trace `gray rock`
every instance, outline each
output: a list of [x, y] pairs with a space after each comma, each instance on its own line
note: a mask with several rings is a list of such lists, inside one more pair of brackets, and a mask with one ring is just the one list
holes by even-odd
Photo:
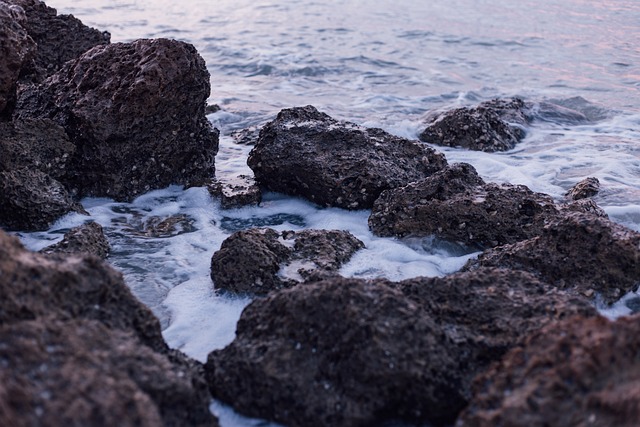
[[222, 209], [229, 209], [252, 205], [258, 205], [262, 199], [262, 193], [254, 178], [246, 175], [240, 175], [233, 178], [219, 178], [212, 181], [207, 187], [210, 194], [214, 197], [219, 197], [221, 202]]
[[91, 254], [103, 259], [107, 257], [110, 251], [110, 245], [103, 232], [102, 226], [95, 222], [89, 222], [71, 229], [65, 234], [62, 241], [44, 248], [40, 252], [45, 254], [62, 253], [74, 254], [81, 253]]
[[570, 200], [578, 200], [583, 199], [590, 198], [598, 194], [600, 187], [600, 183], [598, 179], [594, 177], [588, 177], [574, 185], [565, 195], [566, 198]]

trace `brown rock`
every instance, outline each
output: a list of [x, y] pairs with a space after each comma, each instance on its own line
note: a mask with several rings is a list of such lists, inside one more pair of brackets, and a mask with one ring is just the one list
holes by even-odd
[[258, 205], [262, 199], [262, 194], [254, 178], [246, 175], [240, 175], [231, 179], [225, 178], [218, 178], [207, 185], [210, 194], [215, 197], [219, 197], [221, 201], [221, 207], [224, 209], [229, 209], [252, 205]]
[[95, 222], [89, 222], [71, 229], [65, 234], [62, 241], [44, 248], [40, 252], [45, 254], [62, 253], [75, 254], [80, 253], [91, 254], [103, 259], [107, 257], [110, 251], [110, 245], [103, 232], [102, 226]]
[[598, 179], [594, 177], [589, 177], [579, 182], [566, 193], [565, 197], [570, 200], [578, 200], [592, 197], [598, 194], [600, 187], [600, 183]]

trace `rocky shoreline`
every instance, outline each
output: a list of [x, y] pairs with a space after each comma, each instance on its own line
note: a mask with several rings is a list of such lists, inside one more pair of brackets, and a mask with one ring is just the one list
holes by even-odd
[[[439, 112], [428, 119], [419, 141], [399, 138], [384, 131], [334, 119], [312, 106], [287, 108], [258, 130], [248, 129], [241, 142], [254, 145], [247, 161], [255, 176], [229, 181], [214, 179], [219, 133], [206, 118], [211, 76], [193, 45], [163, 38], [111, 44], [109, 36], [34, 0], [0, 0], [0, 102], [0, 341], [0, 425], [76, 425], [215, 426], [218, 422], [208, 409], [213, 397], [243, 413], [293, 426], [366, 426], [398, 421], [419, 424], [473, 426], [512, 425], [635, 425], [640, 405], [636, 377], [640, 314], [610, 322], [597, 313], [595, 302], [611, 304], [640, 285], [640, 234], [611, 221], [592, 199], [600, 189], [596, 178], [585, 178], [560, 201], [520, 185], [486, 183], [468, 163], [451, 163], [430, 144], [490, 151], [509, 150], [525, 136], [533, 107], [577, 123], [593, 119], [577, 112], [549, 104], [535, 106], [518, 99], [489, 101], [475, 108]], [[367, 223], [374, 234], [385, 237], [430, 236], [484, 252], [457, 273], [443, 278], [419, 277], [399, 282], [342, 278], [337, 270], [365, 245], [346, 230], [279, 231], [260, 227], [233, 233], [211, 259], [212, 287], [255, 298], [238, 321], [236, 339], [227, 347], [210, 353], [204, 365], [167, 346], [155, 315], [132, 295], [119, 272], [108, 265], [109, 244], [99, 225], [92, 221], [68, 232], [60, 243], [33, 254], [5, 231], [45, 230], [69, 211], [87, 214], [77, 200], [88, 195], [124, 201], [171, 184], [205, 187], [227, 208], [260, 203], [260, 189], [304, 198], [321, 206], [372, 210]], [[182, 220], [177, 215], [144, 225], [144, 233], [165, 233]]]

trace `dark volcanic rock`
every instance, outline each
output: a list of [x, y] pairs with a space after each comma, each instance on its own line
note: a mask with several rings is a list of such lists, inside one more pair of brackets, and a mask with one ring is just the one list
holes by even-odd
[[600, 183], [598, 179], [594, 177], [589, 177], [579, 182], [568, 191], [565, 195], [566, 198], [570, 200], [578, 200], [592, 197], [598, 194], [600, 187]]
[[282, 422], [290, 426], [346, 426], [381, 425], [385, 420], [398, 419], [439, 424], [453, 421], [470, 396], [471, 378], [520, 342], [525, 335], [558, 319], [575, 314], [595, 315], [595, 310], [582, 298], [550, 287], [526, 273], [495, 270], [484, 270], [442, 278], [419, 278], [397, 283], [336, 278], [272, 293], [264, 299], [256, 300], [245, 309], [238, 324], [236, 340], [225, 349], [211, 352], [205, 367], [210, 387], [214, 395], [245, 413]]
[[253, 170], [259, 184], [271, 190], [302, 197], [324, 206], [334, 206], [349, 209], [370, 209], [375, 200], [383, 190], [405, 185], [428, 176], [442, 169], [446, 164], [446, 157], [422, 144], [393, 136], [379, 129], [361, 127], [352, 123], [335, 120], [311, 106], [282, 110], [274, 121], [268, 123], [262, 128], [258, 141], [249, 156], [248, 164]]
[[358, 250], [364, 247], [363, 243], [348, 232], [335, 230], [321, 230], [285, 231], [281, 233], [269, 228], [256, 228], [236, 232], [223, 242], [220, 250], [213, 255], [211, 265], [211, 276], [216, 288], [239, 293], [265, 294], [273, 290], [292, 286], [315, 276], [336, 271]]
[[517, 348], [507, 354], [503, 360], [477, 379], [475, 386], [476, 396], [457, 422], [456, 426], [593, 426], [602, 427], [615, 426], [628, 427], [637, 426], [640, 415], [640, 364], [637, 356], [640, 352], [640, 317], [636, 315], [611, 322], [604, 318], [572, 318], [558, 324], [550, 325], [529, 338], [524, 348]]
[[95, 255], [103, 259], [107, 257], [110, 251], [110, 246], [108, 241], [104, 235], [102, 226], [95, 222], [89, 222], [74, 228], [65, 233], [63, 240], [55, 244], [42, 249], [40, 252], [45, 254], [60, 253], [83, 253]]
[[15, 170], [0, 172], [0, 225], [9, 229], [24, 230], [44, 230], [48, 228], [60, 217], [72, 211], [83, 212], [81, 206], [73, 201], [71, 197], [60, 183], [42, 172], [25, 168]]
[[540, 234], [546, 222], [559, 216], [559, 212], [550, 196], [533, 192], [526, 187], [519, 185], [484, 183], [472, 166], [464, 163], [459, 163], [450, 166], [430, 177], [401, 188], [385, 191], [375, 203], [369, 221], [369, 226], [376, 235], [384, 236], [435, 235], [444, 239], [455, 241], [470, 245], [495, 246], [527, 239]]
[[119, 200], [130, 200], [142, 193], [171, 184], [201, 185], [214, 174], [214, 159], [218, 144], [218, 131], [212, 129], [204, 114], [205, 104], [210, 91], [209, 75], [204, 62], [192, 45], [177, 41], [157, 39], [97, 46], [70, 62], [40, 85], [25, 89], [20, 96], [16, 109], [17, 117], [49, 118], [64, 127], [76, 147], [71, 167], [63, 181], [77, 195], [107, 196]]
[[29, 35], [25, 27], [27, 20], [23, 9], [0, 0], [0, 58], [3, 58], [0, 62], [0, 117], [10, 115], [2, 112], [9, 106], [11, 108], [16, 96], [16, 84], [22, 71], [34, 57], [36, 52], [36, 46], [33, 40]]
[[479, 256], [477, 260], [470, 261], [464, 269], [472, 269], [484, 266], [508, 268], [529, 271], [544, 281], [562, 288], [575, 288], [589, 296], [597, 291], [607, 303], [614, 302], [627, 292], [637, 289], [640, 282], [640, 233], [626, 228], [607, 219], [590, 214], [578, 213], [566, 213], [563, 217], [551, 223], [545, 228], [540, 236], [524, 241], [488, 250]]
[[210, 194], [215, 197], [219, 197], [221, 201], [221, 207], [224, 209], [229, 209], [241, 207], [249, 205], [258, 205], [262, 199], [262, 193], [254, 178], [246, 175], [240, 175], [234, 178], [217, 179], [207, 185]]
[[436, 116], [431, 119], [427, 128], [418, 136], [422, 141], [443, 146], [461, 147], [473, 150], [492, 152], [509, 150], [525, 136], [525, 132], [522, 128], [528, 121], [525, 102], [520, 99], [515, 98], [507, 100], [496, 99], [482, 103], [473, 109], [465, 107], [452, 110]]
[[55, 9], [48, 7], [45, 3], [38, 0], [2, 0], [9, 3], [20, 6], [26, 12], [26, 22], [23, 24], [29, 35], [37, 45], [37, 53], [35, 57], [35, 67], [31, 68], [29, 79], [39, 81], [59, 70], [65, 62], [76, 58], [94, 46], [108, 44], [110, 40], [110, 34], [86, 26], [80, 21], [71, 15], [58, 15]]

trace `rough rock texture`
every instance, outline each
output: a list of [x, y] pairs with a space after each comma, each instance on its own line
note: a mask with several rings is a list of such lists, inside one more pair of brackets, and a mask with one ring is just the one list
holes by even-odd
[[23, 230], [46, 230], [60, 217], [72, 211], [83, 212], [81, 206], [74, 202], [62, 184], [40, 171], [27, 168], [16, 169], [16, 170], [0, 172], [0, 225], [8, 229]]
[[444, 239], [484, 247], [491, 247], [527, 239], [540, 234], [547, 221], [558, 216], [558, 210], [550, 196], [533, 192], [524, 186], [518, 185], [485, 183], [470, 164], [458, 163], [450, 166], [430, 177], [401, 188], [385, 191], [375, 203], [369, 221], [369, 226], [376, 235], [384, 236], [435, 235]]
[[37, 45], [37, 52], [34, 66], [29, 70], [29, 79], [33, 81], [39, 81], [59, 70], [65, 62], [76, 58], [94, 46], [108, 44], [110, 40], [110, 34], [85, 26], [82, 22], [71, 15], [58, 15], [55, 9], [48, 7], [45, 3], [38, 0], [2, 0], [9, 3], [20, 6], [26, 12], [26, 22], [23, 24], [29, 35]]
[[248, 164], [254, 172], [257, 182], [270, 190], [303, 197], [324, 206], [334, 206], [349, 209], [369, 209], [382, 191], [404, 185], [431, 175], [446, 166], [446, 157], [422, 144], [393, 136], [379, 129], [369, 129], [350, 123], [335, 120], [311, 106], [282, 110], [274, 121], [268, 123], [262, 128], [258, 141], [249, 156]]
[[323, 273], [335, 272], [358, 250], [364, 247], [363, 243], [348, 232], [335, 230], [321, 230], [285, 231], [281, 233], [269, 228], [255, 228], [236, 232], [223, 242], [220, 250], [213, 255], [211, 265], [211, 276], [216, 288], [238, 293], [265, 294], [273, 290], [289, 287]]
[[6, 171], [26, 167], [39, 170], [56, 179], [61, 178], [66, 172], [69, 163], [75, 151], [75, 147], [66, 134], [63, 128], [48, 119], [27, 119], [4, 123], [0, 123], [0, 171]]
[[35, 43], [25, 28], [26, 22], [26, 17], [23, 9], [0, 0], [0, 58], [3, 58], [0, 62], [0, 118], [9, 115], [4, 111], [8, 106], [10, 111], [16, 97], [16, 85], [23, 68], [26, 67], [36, 54], [36, 47]]
[[231, 179], [226, 178], [224, 179], [219, 178], [207, 185], [210, 194], [215, 197], [219, 197], [221, 201], [221, 207], [224, 209], [229, 209], [241, 207], [249, 205], [258, 205], [262, 199], [262, 194], [254, 178], [246, 175], [240, 175]]
[[475, 260], [470, 260], [465, 269], [470, 270], [483, 266], [508, 268], [529, 271], [544, 281], [562, 288], [575, 288], [589, 297], [596, 291], [608, 303], [614, 302], [627, 292], [637, 289], [640, 284], [640, 234], [605, 218], [583, 213], [568, 213], [561, 218], [549, 224], [538, 237], [513, 244], [487, 250]]
[[63, 240], [55, 244], [42, 249], [40, 252], [45, 254], [62, 253], [83, 253], [95, 255], [103, 259], [107, 257], [110, 251], [110, 245], [103, 232], [102, 226], [95, 222], [89, 222], [69, 230], [64, 236]]
[[590, 318], [574, 317], [558, 324], [550, 325], [529, 338], [524, 348], [517, 348], [508, 353], [503, 360], [477, 379], [475, 386], [476, 396], [457, 422], [456, 426], [591, 426], [602, 427], [615, 426], [628, 427], [637, 426], [640, 418], [640, 364], [637, 356], [640, 352], [640, 317], [636, 315], [611, 322], [602, 317]]
[[97, 46], [70, 62], [40, 85], [25, 89], [20, 95], [16, 109], [17, 117], [50, 118], [65, 129], [76, 148], [71, 167], [63, 181], [77, 195], [107, 196], [119, 200], [130, 200], [142, 193], [171, 184], [201, 185], [214, 174], [214, 159], [218, 144], [218, 131], [212, 129], [204, 114], [205, 103], [210, 91], [209, 75], [204, 62], [191, 44], [163, 39], [155, 39]]
[[382, 425], [385, 420], [400, 419], [437, 424], [452, 422], [470, 397], [470, 386], [473, 376], [522, 340], [525, 335], [555, 320], [578, 313], [592, 316], [596, 312], [585, 300], [546, 285], [525, 273], [494, 270], [486, 270], [443, 278], [419, 278], [395, 284], [380, 280], [374, 281], [334, 278], [272, 293], [251, 303], [240, 317], [235, 341], [224, 349], [211, 352], [205, 367], [209, 384], [214, 396], [232, 405], [241, 412], [278, 421], [290, 426], [349, 426]]
[[150, 310], [133, 297], [119, 273], [93, 255], [45, 255], [26, 251], [17, 239], [0, 232], [0, 372], [5, 393], [0, 388], [0, 408], [11, 408], [0, 419], [13, 413], [18, 417], [5, 425], [33, 425], [31, 417], [47, 414], [55, 421], [49, 425], [113, 425], [109, 422], [100, 423], [100, 416], [109, 421], [120, 416], [115, 425], [216, 425], [208, 409], [210, 398], [200, 364], [173, 350], [169, 350], [162, 337], [159, 323]]
[[570, 200], [579, 200], [592, 197], [598, 194], [600, 187], [600, 183], [598, 179], [594, 177], [589, 177], [579, 182], [568, 191], [565, 195], [566, 198]]
[[443, 146], [461, 147], [473, 150], [492, 152], [509, 150], [525, 136], [525, 132], [521, 127], [528, 122], [525, 102], [520, 99], [513, 98], [508, 100], [496, 99], [482, 103], [474, 108], [463, 107], [449, 111], [431, 118], [426, 129], [418, 136], [422, 141]]
[[233, 139], [235, 143], [242, 145], [248, 145], [253, 146], [257, 142], [259, 138], [259, 134], [262, 127], [263, 126], [257, 125], [246, 128], [234, 131], [230, 134]]

